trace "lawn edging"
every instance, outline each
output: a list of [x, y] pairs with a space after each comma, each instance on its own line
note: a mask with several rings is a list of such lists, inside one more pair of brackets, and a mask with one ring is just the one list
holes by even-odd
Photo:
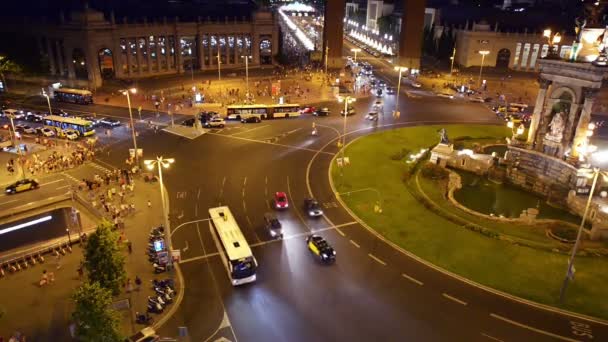
[[[348, 205], [344, 202], [336, 188], [332, 175], [332, 171], [335, 165], [335, 161], [339, 154], [335, 154], [331, 160], [327, 172], [329, 183], [332, 191], [337, 201], [348, 214], [371, 234], [395, 250], [429, 268], [474, 287], [492, 294], [497, 295], [510, 300], [539, 309], [572, 317], [581, 319], [608, 326], [608, 320], [575, 312], [549, 305], [540, 303], [504, 292], [482, 284], [450, 271], [422, 258], [398, 245], [385, 237], [370, 226], [353, 212]], [[347, 148], [352, 144], [367, 136], [367, 134], [354, 139], [346, 144], [343, 149]]]

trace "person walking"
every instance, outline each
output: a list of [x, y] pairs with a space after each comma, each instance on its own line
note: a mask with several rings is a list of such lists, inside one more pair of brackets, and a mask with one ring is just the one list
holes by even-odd
[[140, 291], [141, 286], [142, 282], [142, 281], [137, 275], [135, 278], [136, 290], [139, 291]]
[[56, 269], [60, 269], [61, 267], [61, 254], [57, 253], [56, 260]]
[[147, 204], [148, 208], [151, 208], [152, 206], [150, 199], [149, 201], [148, 199]]

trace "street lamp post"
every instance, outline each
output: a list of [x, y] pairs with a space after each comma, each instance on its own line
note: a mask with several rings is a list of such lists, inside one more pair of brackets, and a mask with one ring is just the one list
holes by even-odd
[[338, 100], [340, 103], [344, 102], [344, 110], [343, 114], [344, 118], [343, 123], [342, 146], [341, 155], [342, 153], [342, 158], [344, 158], [344, 153], [346, 138], [346, 125], [348, 113], [348, 105], [356, 101], [356, 98], [354, 98], [350, 96], [338, 96]]
[[246, 56], [241, 56], [242, 59], [243, 57], [245, 61], [246, 73], [246, 87], [247, 93], [246, 95], [248, 99], [249, 97], [249, 87], [248, 70], [248, 62], [251, 57], [252, 59], [252, 56], [248, 55], [244, 55]]
[[408, 68], [407, 67], [395, 66], [393, 70], [398, 71], [398, 76], [397, 95], [395, 101], [395, 111], [399, 110], [398, 109], [398, 102], [400, 94], [400, 87], [401, 83], [402, 75], [403, 72], [408, 70]]
[[19, 144], [16, 144], [17, 134], [14, 123], [14, 116], [11, 114], [7, 116], [9, 117], [12, 131], [12, 136], [11, 134], [12, 142], [13, 146], [16, 147], [19, 157], [19, 161], [21, 165], [22, 180], [26, 178], [25, 171], [24, 162], [21, 148], [20, 148]]
[[131, 93], [135, 94], [138, 90], [136, 88], [133, 88], [125, 90], [122, 91], [123, 95], [126, 95], [128, 103], [129, 114], [130, 118], [130, 123], [132, 132], [132, 136], [134, 149], [134, 153], [136, 164], [137, 165], [139, 165], [139, 161], [137, 144], [136, 137], [136, 132], [133, 118], [132, 111], [131, 103], [129, 94]]
[[69, 228], [66, 228], [66, 230], [68, 237], [68, 241], [70, 247], [72, 243], [71, 242], [71, 237]]
[[517, 136], [519, 136], [523, 134], [525, 130], [525, 129], [524, 125], [520, 123], [520, 125], [515, 130], [515, 125], [513, 121], [511, 121], [511, 120], [507, 122], [507, 127], [511, 128], [512, 132], [511, 144], [513, 144]]
[[327, 76], [328, 68], [328, 53], [329, 49], [328, 45], [328, 41], [326, 41], [325, 56], [325, 73]]
[[42, 94], [45, 98], [46, 97], [49, 110], [49, 115], [52, 115], [51, 105], [50, 100], [50, 98], [49, 93], [48, 95], [44, 89], [43, 87], [42, 90]]
[[559, 32], [552, 33], [552, 29], [545, 29], [543, 32], [543, 36], [548, 39], [549, 50], [548, 55], [551, 57], [556, 57], [557, 53], [556, 44], [559, 44], [561, 41], [561, 36]]
[[482, 50], [477, 52], [480, 54], [481, 54], [482, 58], [481, 62], [480, 71], [479, 75], [478, 86], [481, 87], [481, 82], [483, 66], [485, 58], [485, 56], [489, 54], [491, 52], [488, 50]]
[[352, 47], [351, 52], [354, 52], [354, 62], [358, 61], [357, 60], [357, 53], [362, 51], [361, 50], [360, 48], [353, 48]]
[[[144, 160], [145, 165], [149, 170], [153, 170], [156, 167], [158, 167], [159, 185], [161, 196], [161, 200], [163, 219], [163, 223], [167, 232], [166, 236], [167, 238], [167, 242], [170, 251], [172, 250], [171, 235], [170, 228], [168, 220], [168, 215], [166, 209], [166, 204], [162, 171], [163, 168], [170, 168], [168, 167], [176, 161], [172, 158], [164, 158], [161, 156], [157, 156], [156, 159]], [[171, 263], [171, 256], [168, 261]]]

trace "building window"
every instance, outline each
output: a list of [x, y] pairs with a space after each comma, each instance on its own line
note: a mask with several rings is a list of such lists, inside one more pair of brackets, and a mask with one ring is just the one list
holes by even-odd
[[228, 39], [229, 52], [228, 55], [230, 65], [235, 63], [235, 37], [233, 36], [229, 36]]
[[530, 51], [531, 44], [529, 43], [525, 43], [522, 56], [521, 63], [521, 67], [522, 69], [527, 67], [527, 63]]
[[245, 54], [244, 45], [244, 40], [242, 36], [237, 36], [236, 40], [237, 56], [237, 63], [239, 64], [244, 63], [244, 62], [241, 57], [242, 56]]
[[570, 55], [571, 48], [572, 48], [571, 46], [563, 45], [560, 50], [560, 58], [565, 58], [565, 57]]
[[211, 52], [212, 55], [211, 60], [211, 65], [217, 65], [218, 45], [218, 41], [217, 36], [213, 35], [210, 36]]
[[168, 69], [175, 69], [175, 37], [173, 36], [168, 36], [167, 45], [168, 54], [169, 58], [169, 62]]
[[515, 68], [518, 66], [520, 53], [521, 53], [521, 43], [517, 43], [515, 53], [513, 65], [514, 69]]
[[147, 40], [145, 37], [141, 37], [139, 38], [138, 39], [138, 44], [139, 50], [141, 54], [141, 66], [142, 71], [147, 72], [148, 70], [148, 58], [147, 47], [146, 42], [147, 44]]
[[128, 70], [129, 65], [127, 59], [127, 40], [121, 37], [120, 42], [120, 57], [122, 72], [126, 74]]
[[253, 55], [252, 54], [252, 50], [251, 48], [252, 42], [252, 40], [250, 35], [246, 35], [245, 38], [245, 53], [249, 56]]
[[533, 46], [532, 53], [530, 61], [530, 68], [532, 69], [535, 67], [538, 56], [540, 45], [538, 44], [534, 44]]
[[204, 61], [204, 65], [208, 66], [210, 64], [209, 51], [209, 36], [206, 34], [205, 33], [202, 37], [202, 42]]
[[166, 48], [166, 43], [165, 38], [164, 36], [158, 36], [157, 38], [157, 42], [160, 53], [160, 60], [159, 58], [160, 64], [160, 70], [167, 70]]
[[549, 49], [549, 45], [547, 44], [543, 44], [541, 52], [541, 58], [545, 58], [548, 54]]

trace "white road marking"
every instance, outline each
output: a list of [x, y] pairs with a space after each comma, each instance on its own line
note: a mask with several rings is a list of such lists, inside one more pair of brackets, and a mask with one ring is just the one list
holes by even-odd
[[480, 333], [481, 335], [482, 336], [483, 336], [494, 341], [500, 342], [504, 342], [503, 340], [499, 339], [484, 333]]
[[175, 228], [171, 230], [171, 237], [182, 227], [188, 224], [201, 222], [210, 220], [208, 219], [210, 218], [205, 218], [207, 219], [203, 219], [195, 220], [191, 221], [182, 223]]
[[198, 203], [195, 203], [195, 217], [198, 217]]
[[57, 179], [59, 180], [55, 180], [47, 183], [40, 184], [40, 186], [44, 186], [59, 182], [64, 181], [63, 179]]
[[402, 277], [403, 277], [421, 286], [423, 286], [423, 282], [420, 281], [404, 273], [402, 273]]
[[290, 145], [276, 143], [265, 141], [234, 136], [230, 135], [225, 135], [211, 132], [207, 134], [213, 135], [220, 136], [227, 138], [236, 139], [245, 141], [258, 143], [263, 144], [278, 146], [287, 148], [301, 150], [318, 153], [322, 153], [330, 155], [335, 155], [335, 153], [318, 150], [302, 147]]
[[244, 177], [243, 183], [243, 187], [245, 187], [247, 182], [247, 177]]
[[231, 134], [230, 136], [233, 136], [237, 134], [240, 134], [249, 132], [266, 127], [270, 126], [268, 125], [262, 125], [264, 126], [259, 126], [254, 128], [239, 132]]
[[202, 189], [198, 188], [197, 195], [197, 199], [199, 199], [200, 198], [201, 190]]
[[65, 188], [70, 187], [70, 185], [64, 185], [66, 186], [57, 187], [56, 190], [62, 189]]
[[350, 243], [354, 245], [355, 247], [360, 248], [360, 245], [354, 241], [352, 240], [350, 240]]
[[564, 341], [575, 342], [577, 342], [577, 340], [567, 337], [559, 335], [540, 329], [536, 328], [517, 322], [496, 314], [491, 313], [490, 316], [497, 319], [516, 326], [550, 337]]
[[373, 255], [374, 254], [368, 253], [368, 256], [372, 259], [381, 264], [384, 266], [388, 265], [382, 260]]
[[459, 299], [449, 295], [445, 293], [442, 293], [442, 296], [446, 298], [462, 305], [467, 305], [467, 302], [463, 301]]
[[4, 205], [9, 203], [19, 201], [15, 199], [12, 200], [0, 203], [0, 205]]
[[344, 232], [343, 232], [338, 228], [336, 228], [336, 230], [340, 235], [344, 237], [346, 236]]
[[[300, 220], [307, 229], [311, 232], [312, 232], [312, 230], [308, 224], [305, 221], [297, 208], [294, 208], [297, 215]], [[287, 176], [287, 186], [289, 199], [291, 203], [294, 203], [292, 193], [291, 195], [290, 182], [289, 176]]]
[[186, 246], [182, 249], [182, 252], [186, 252], [189, 248], [188, 242], [186, 239], [185, 242]]

